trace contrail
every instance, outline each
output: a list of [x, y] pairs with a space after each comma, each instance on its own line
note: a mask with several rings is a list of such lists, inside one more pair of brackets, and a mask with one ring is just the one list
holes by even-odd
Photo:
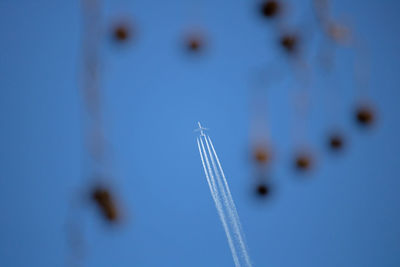
[[[199, 141], [198, 137], [197, 141], [202, 162], [206, 177], [208, 182], [212, 197], [213, 197], [217, 210], [225, 231], [228, 241], [229, 247], [230, 247], [235, 264], [235, 266], [240, 266], [239, 260], [237, 254], [230, 232], [229, 227], [226, 221], [226, 217], [223, 209], [218, 191], [216, 187], [214, 179], [208, 159], [207, 154], [206, 154], [203, 142], [200, 137], [200, 141], [202, 149], [200, 149]], [[207, 165], [207, 169], [203, 158], [203, 154]]]
[[230, 192], [228, 184], [218, 157], [211, 140], [208, 136], [204, 134], [203, 129], [199, 123], [201, 135], [197, 140], [200, 155], [207, 181], [220, 218], [227, 236], [229, 246], [231, 250], [235, 266], [252, 266], [247, 252], [247, 248], [243, 237], [243, 233], [238, 214]]
[[218, 157], [211, 140], [209, 136], [207, 136], [206, 142], [208, 150], [210, 154], [211, 160], [213, 164], [214, 169], [218, 169], [217, 168], [213, 159], [211, 156], [211, 150], [208, 144], [207, 138], [211, 146], [213, 154], [217, 162], [219, 169], [219, 174], [217, 170], [216, 172], [219, 184], [222, 184], [220, 176], [221, 175], [223, 180], [223, 185], [221, 185], [223, 194], [224, 198], [224, 202], [227, 202], [229, 215], [233, 223], [234, 230], [235, 236], [237, 239], [239, 247], [241, 252], [241, 256], [245, 259], [242, 259], [248, 264], [244, 266], [251, 266], [251, 262], [247, 252], [247, 248], [245, 244], [244, 236], [241, 224], [229, 187], [224, 173]]

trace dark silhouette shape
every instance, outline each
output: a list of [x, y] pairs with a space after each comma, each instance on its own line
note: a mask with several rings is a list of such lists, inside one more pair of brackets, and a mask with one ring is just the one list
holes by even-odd
[[96, 203], [105, 219], [110, 222], [116, 222], [119, 217], [118, 209], [117, 208], [113, 198], [110, 192], [107, 188], [101, 187], [97, 187], [93, 189], [92, 194], [92, 200]]
[[187, 47], [190, 52], [199, 52], [203, 47], [203, 41], [200, 37], [196, 36], [192, 36], [188, 38], [187, 43]]
[[132, 29], [126, 24], [118, 24], [113, 30], [113, 34], [114, 40], [120, 43], [127, 42], [132, 36]]
[[261, 4], [261, 13], [264, 17], [271, 18], [275, 17], [280, 11], [280, 5], [277, 1], [269, 0], [271, 1], [266, 1]]
[[335, 151], [339, 151], [339, 150], [343, 149], [344, 144], [344, 140], [343, 136], [342, 136], [338, 134], [334, 134], [329, 137], [329, 145], [331, 149]]
[[264, 197], [270, 194], [271, 190], [270, 186], [266, 184], [258, 184], [256, 188], [256, 192], [259, 196]]
[[311, 168], [312, 164], [312, 160], [310, 156], [303, 154], [299, 155], [298, 155], [295, 160], [295, 165], [297, 169], [297, 170], [304, 171], [308, 170]]
[[280, 39], [280, 43], [282, 47], [285, 51], [289, 53], [293, 53], [297, 52], [298, 48], [298, 38], [296, 35], [292, 34], [285, 34], [287, 35], [283, 35]]
[[359, 107], [356, 111], [356, 119], [359, 124], [363, 126], [367, 126], [371, 125], [374, 121], [375, 118], [373, 110], [371, 108], [364, 106], [363, 107]]

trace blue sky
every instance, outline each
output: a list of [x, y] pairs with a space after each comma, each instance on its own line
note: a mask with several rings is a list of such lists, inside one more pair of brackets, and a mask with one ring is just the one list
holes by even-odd
[[[291, 97], [300, 85], [290, 62], [277, 46], [278, 33], [274, 25], [258, 16], [257, 1], [103, 1], [103, 17], [104, 33], [101, 46], [101, 90], [104, 130], [108, 143], [107, 180], [115, 191], [124, 214], [122, 224], [111, 227], [102, 221], [94, 206], [83, 203], [76, 212], [85, 242], [84, 266], [233, 266], [233, 261], [204, 176], [193, 131], [198, 120], [207, 127], [223, 166], [241, 219], [254, 266], [398, 266], [400, 262], [400, 216], [398, 210], [400, 181], [399, 104], [400, 36], [398, 32], [400, 5], [395, 1], [338, 1], [333, 4], [333, 16], [345, 20], [363, 43], [370, 63], [368, 98], [377, 111], [377, 121], [372, 129], [362, 129], [354, 123], [354, 108], [361, 99], [353, 73], [354, 49], [337, 47], [335, 68], [328, 79], [318, 67], [314, 56], [322, 37], [312, 13], [310, 1], [288, 1], [287, 26], [296, 29], [303, 24], [305, 60], [312, 66], [312, 78], [308, 88], [310, 104], [306, 119], [302, 120], [307, 129], [300, 143], [311, 150], [316, 159], [315, 169], [309, 175], [300, 175], [292, 169], [293, 154], [299, 146], [295, 138], [298, 130], [292, 122], [299, 119]], [[79, 1], [18, 1], [2, 0], [0, 4], [0, 178], [0, 266], [66, 266], [71, 250], [67, 243], [66, 225], [72, 200], [81, 198], [91, 183], [84, 143], [83, 99], [80, 91], [82, 15]], [[275, 189], [270, 198], [261, 200], [254, 197], [254, 168], [249, 159], [251, 109], [254, 87], [261, 87], [266, 105], [262, 112], [268, 127], [268, 139], [275, 152], [268, 175]], [[108, 30], [120, 16], [127, 16], [133, 20], [138, 36], [125, 46], [118, 47], [110, 39]], [[198, 25], [205, 33], [207, 45], [203, 54], [193, 57], [186, 54], [182, 46], [184, 34]], [[338, 126], [346, 135], [347, 146], [343, 154], [334, 155], [326, 149], [326, 133]], [[266, 73], [267, 86], [258, 84], [255, 80], [259, 72]], [[329, 97], [330, 88], [339, 100], [335, 102]], [[191, 12], [196, 5], [200, 6], [197, 12]]]

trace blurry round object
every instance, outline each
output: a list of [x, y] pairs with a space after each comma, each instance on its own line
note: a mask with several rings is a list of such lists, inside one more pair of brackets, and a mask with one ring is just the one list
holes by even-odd
[[254, 159], [257, 163], [264, 164], [268, 163], [270, 156], [267, 149], [264, 147], [257, 147], [254, 151], [253, 153]]
[[264, 1], [261, 5], [261, 14], [265, 17], [270, 18], [274, 17], [278, 14], [279, 14], [280, 9], [280, 5], [278, 1], [275, 1], [271, 0], [269, 1]]
[[329, 137], [329, 145], [332, 150], [337, 151], [342, 150], [344, 145], [344, 139], [342, 135], [338, 134], [334, 134]]
[[372, 125], [372, 124], [374, 121], [374, 113], [372, 109], [372, 108], [365, 106], [360, 106], [356, 111], [356, 119], [359, 124], [359, 125], [366, 126]]
[[293, 53], [297, 51], [298, 49], [298, 38], [296, 35], [292, 34], [286, 34], [280, 37], [280, 44], [281, 46], [285, 51], [289, 53]]
[[299, 154], [295, 159], [295, 165], [296, 169], [301, 171], [305, 171], [310, 169], [312, 165], [312, 160], [310, 156], [305, 154]]
[[114, 33], [115, 39], [119, 41], [124, 41], [129, 38], [129, 33], [127, 28], [122, 26], [118, 26], [115, 30]]
[[200, 49], [201, 45], [201, 41], [198, 39], [193, 39], [189, 40], [188, 44], [188, 48], [193, 51], [196, 51]]
[[263, 183], [261, 183], [256, 186], [256, 190], [255, 192], [258, 196], [265, 197], [269, 195], [270, 195], [271, 191], [270, 185]]
[[203, 38], [199, 35], [192, 35], [194, 34], [190, 35], [186, 38], [186, 44], [185, 44], [189, 52], [194, 53], [202, 51], [204, 48], [204, 38]]
[[112, 35], [115, 42], [120, 43], [125, 43], [132, 39], [133, 35], [133, 29], [131, 23], [130, 23], [126, 21], [122, 22], [119, 22], [114, 25], [112, 29]]

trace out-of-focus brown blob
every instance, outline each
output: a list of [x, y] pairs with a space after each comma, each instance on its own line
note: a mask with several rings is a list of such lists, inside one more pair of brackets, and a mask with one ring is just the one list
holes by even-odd
[[92, 200], [96, 203], [105, 219], [110, 222], [116, 222], [119, 218], [119, 213], [115, 202], [110, 192], [107, 188], [103, 187], [95, 187], [92, 192]]
[[204, 40], [200, 36], [192, 35], [190, 37], [189, 35], [187, 39], [186, 40], [186, 46], [189, 52], [200, 52], [204, 47]]
[[278, 1], [268, 0], [270, 1], [264, 1], [261, 5], [261, 13], [264, 17], [271, 18], [275, 17], [280, 11], [280, 5]]
[[129, 41], [132, 37], [133, 31], [131, 27], [130, 27], [128, 23], [120, 23], [116, 25], [113, 30], [113, 37], [116, 42], [123, 43]]
[[268, 151], [265, 147], [259, 147], [255, 148], [253, 156], [254, 156], [255, 161], [261, 164], [265, 164], [269, 162], [270, 158], [270, 155]]
[[280, 39], [280, 43], [282, 47], [285, 51], [289, 53], [293, 53], [297, 52], [298, 48], [298, 38], [296, 35], [292, 34], [284, 34]]
[[316, 13], [317, 18], [322, 27], [324, 33], [336, 43], [344, 44], [348, 44], [351, 40], [351, 33], [349, 28], [345, 25], [337, 22], [332, 19], [330, 13], [330, 1], [324, 0], [315, 0], [313, 1]]
[[356, 119], [359, 124], [363, 126], [367, 126], [371, 125], [374, 121], [374, 113], [372, 109], [368, 107], [364, 106], [360, 107], [356, 110]]
[[296, 166], [297, 170], [304, 171], [309, 170], [312, 166], [312, 160], [310, 156], [305, 154], [299, 154], [295, 159], [295, 168]]
[[337, 24], [330, 24], [327, 28], [327, 34], [335, 41], [339, 43], [344, 44], [348, 43], [350, 40], [351, 35], [349, 29], [343, 25]]
[[338, 134], [334, 134], [330, 136], [329, 141], [329, 145], [332, 150], [337, 151], [342, 149], [344, 145], [344, 140], [343, 136], [342, 136]]

